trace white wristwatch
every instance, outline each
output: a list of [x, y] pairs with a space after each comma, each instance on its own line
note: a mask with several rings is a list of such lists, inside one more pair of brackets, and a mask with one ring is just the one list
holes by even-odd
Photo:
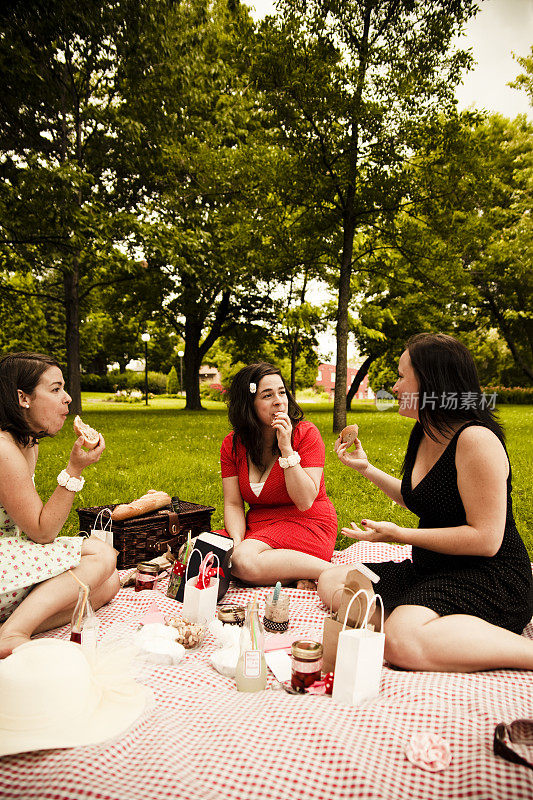
[[296, 466], [301, 460], [299, 453], [295, 452], [286, 458], [280, 456], [278, 460], [281, 468], [286, 469], [290, 467]]
[[57, 477], [57, 481], [58, 485], [72, 492], [76, 492], [81, 491], [84, 485], [85, 481], [84, 477], [78, 478], [70, 476], [66, 470], [62, 470]]

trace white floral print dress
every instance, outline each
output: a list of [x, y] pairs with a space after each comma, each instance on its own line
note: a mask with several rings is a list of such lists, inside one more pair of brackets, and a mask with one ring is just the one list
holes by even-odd
[[80, 563], [83, 538], [58, 536], [52, 543], [40, 544], [33, 541], [10, 519], [4, 508], [0, 505], [0, 622], [5, 621], [36, 584], [62, 573]]

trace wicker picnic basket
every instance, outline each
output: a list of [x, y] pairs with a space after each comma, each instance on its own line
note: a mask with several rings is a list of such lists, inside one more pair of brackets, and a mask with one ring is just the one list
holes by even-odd
[[[139, 562], [153, 558], [166, 552], [168, 546], [175, 554], [187, 537], [187, 531], [191, 530], [194, 536], [202, 532], [211, 530], [211, 516], [215, 507], [180, 500], [178, 513], [174, 512], [171, 506], [140, 516], [120, 521], [112, 521], [113, 545], [118, 552], [117, 567], [121, 569], [136, 566]], [[105, 508], [114, 509], [116, 504], [105, 506], [78, 508], [80, 532], [90, 532], [100, 511]]]

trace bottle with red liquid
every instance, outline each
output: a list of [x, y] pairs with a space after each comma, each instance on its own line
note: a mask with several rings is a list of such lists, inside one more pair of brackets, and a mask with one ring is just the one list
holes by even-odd
[[90, 652], [94, 652], [96, 648], [99, 622], [90, 604], [88, 588], [84, 587], [80, 587], [78, 598], [71, 620], [71, 629], [70, 640], [81, 645], [85, 649]]

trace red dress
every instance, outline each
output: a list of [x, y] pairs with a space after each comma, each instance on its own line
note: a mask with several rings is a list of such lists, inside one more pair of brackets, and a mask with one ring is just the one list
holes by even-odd
[[[286, 489], [284, 471], [276, 460], [258, 497], [254, 493], [250, 487], [248, 463], [244, 446], [238, 440], [236, 456], [232, 451], [234, 434], [230, 433], [223, 441], [221, 449], [221, 470], [222, 478], [237, 476], [242, 499], [250, 506], [246, 518], [245, 539], [257, 539], [275, 549], [283, 548], [304, 552], [329, 561], [334, 549], [337, 533], [337, 518], [335, 510], [325, 491], [324, 476], [322, 472], [318, 495], [310, 509], [302, 512], [295, 506]], [[314, 424], [304, 420], [296, 424], [293, 436], [293, 449], [300, 454], [302, 468], [324, 467], [325, 447], [319, 432]]]

